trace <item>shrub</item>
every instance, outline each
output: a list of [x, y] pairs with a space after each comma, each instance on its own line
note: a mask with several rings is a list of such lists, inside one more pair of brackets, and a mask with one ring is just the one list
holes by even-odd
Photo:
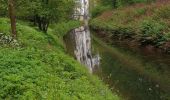
[[95, 17], [101, 14], [103, 13], [101, 12], [105, 12], [103, 11], [110, 9], [112, 7], [108, 6], [103, 6], [99, 5], [95, 7], [92, 11], [92, 17]]
[[144, 15], [146, 13], [147, 9], [145, 8], [138, 8], [140, 9], [136, 9], [136, 15], [141, 16], [139, 15]]
[[154, 17], [165, 19], [170, 19], [170, 6], [169, 5], [167, 6], [162, 7], [156, 11], [156, 16]]
[[8, 14], [7, 7], [8, 7], [7, 4], [6, 0], [0, 0], [0, 16], [6, 16]]
[[115, 37], [116, 36], [120, 38], [118, 39], [132, 38], [132, 37], [134, 34], [134, 30], [132, 28], [128, 27], [119, 27], [118, 29], [114, 30], [112, 30], [112, 35], [115, 40], [114, 36]]
[[144, 20], [141, 24], [140, 29], [143, 35], [147, 36], [151, 36], [156, 37], [162, 35], [162, 31], [167, 28], [165, 24], [163, 23], [158, 22], [154, 20]]
[[164, 34], [164, 38], [168, 41], [170, 41], [170, 32]]
[[72, 29], [80, 26], [80, 22], [78, 21], [68, 21], [67, 23], [65, 22], [54, 25], [53, 29], [54, 27], [55, 30], [55, 34], [56, 32], [59, 36], [60, 34], [60, 37], [63, 37], [66, 33]]
[[[120, 7], [130, 5], [137, 3], [149, 3], [154, 1], [156, 0], [101, 0], [104, 5], [109, 5], [117, 7]], [[115, 2], [114, 3], [114, 1], [115, 1]]]
[[166, 30], [167, 27], [166, 26], [164, 23], [161, 23], [154, 20], [144, 20], [141, 24], [140, 31], [141, 29], [141, 36], [142, 34], [141, 38], [141, 42], [145, 44], [151, 44], [157, 46], [159, 46], [163, 44], [165, 40], [165, 38], [163, 36], [163, 31]]

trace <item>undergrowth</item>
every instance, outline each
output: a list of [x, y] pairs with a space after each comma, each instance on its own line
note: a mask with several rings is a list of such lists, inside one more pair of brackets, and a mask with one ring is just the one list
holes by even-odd
[[[72, 58], [66, 54], [64, 48], [60, 35], [56, 34], [63, 34], [78, 25], [74, 23], [78, 22], [70, 22], [67, 24], [56, 25], [55, 29], [49, 29], [47, 34], [41, 32], [35, 28], [22, 23], [17, 23], [17, 27], [18, 39], [19, 47], [1, 46], [0, 47], [0, 99], [24, 99], [34, 100], [38, 99], [43, 100], [41, 99], [50, 100], [119, 100], [118, 96], [112, 94], [103, 83], [93, 76], [88, 73], [87, 69], [78, 63]], [[10, 27], [9, 20], [5, 18], [0, 18], [0, 33], [5, 33], [6, 35], [10, 34]]]
[[[169, 46], [169, 42], [170, 22], [170, 13], [169, 15], [170, 7], [168, 0], [167, 2], [160, 2], [149, 4], [138, 4], [131, 6], [120, 8], [104, 12], [103, 14], [91, 20], [90, 25], [93, 30], [99, 30], [103, 31], [107, 33], [111, 36], [115, 36], [114, 35], [123, 37], [124, 38], [128, 37], [133, 38], [141, 42], [141, 44], [150, 44], [163, 49], [167, 48], [168, 50]], [[168, 44], [168, 48], [167, 46]]]

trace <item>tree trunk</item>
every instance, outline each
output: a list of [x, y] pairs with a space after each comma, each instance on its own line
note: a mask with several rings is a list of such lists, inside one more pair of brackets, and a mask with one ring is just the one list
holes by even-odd
[[113, 0], [113, 7], [116, 8], [116, 5], [117, 1], [115, 0]]
[[16, 39], [17, 38], [16, 25], [16, 18], [15, 14], [14, 1], [12, 0], [8, 0], [8, 7], [9, 15], [11, 23], [12, 37]]
[[43, 18], [42, 23], [43, 28], [43, 32], [47, 33], [48, 28], [49, 24], [49, 22], [47, 18]]

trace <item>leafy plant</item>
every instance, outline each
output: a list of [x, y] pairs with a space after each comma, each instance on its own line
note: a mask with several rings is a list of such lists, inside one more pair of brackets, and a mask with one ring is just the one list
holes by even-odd
[[144, 20], [141, 25], [141, 28], [140, 28], [142, 35], [142, 40], [141, 38], [142, 43], [148, 44], [152, 44], [156, 46], [159, 46], [163, 44], [165, 40], [165, 38], [163, 36], [163, 30], [166, 30], [167, 27], [166, 26], [164, 23], [160, 23], [156, 21], [152, 20]]
[[140, 9], [136, 9], [136, 13], [138, 16], [143, 15], [146, 13], [147, 9], [148, 8], [138, 8]]
[[105, 6], [99, 5], [95, 7], [92, 11], [92, 17], [95, 17], [101, 14], [102, 14], [102, 11], [103, 13], [106, 9], [107, 10], [111, 8], [110, 6]]
[[155, 17], [165, 19], [170, 19], [170, 6], [163, 6], [165, 7], [160, 7], [160, 9], [156, 10], [156, 12]]
[[140, 29], [142, 33], [143, 34], [147, 36], [151, 36], [156, 37], [162, 35], [162, 31], [167, 28], [165, 24], [157, 22], [158, 21], [150, 20], [144, 20], [141, 24], [141, 28]]
[[[63, 49], [63, 44], [61, 44], [62, 39], [60, 39], [64, 32], [68, 31], [76, 26], [77, 26], [77, 22], [72, 21], [68, 23], [62, 23], [61, 26], [63, 27], [58, 27], [61, 25], [58, 25], [55, 27], [57, 31], [50, 29], [47, 34], [41, 32], [36, 30], [36, 28], [31, 27], [25, 24], [18, 23], [17, 27], [18, 35], [18, 40], [22, 45], [18, 48], [4, 47], [0, 47], [0, 62], [1, 60], [0, 67], [0, 99], [24, 99], [22, 100], [28, 99], [35, 100], [33, 99], [62, 100], [104, 100], [102, 99], [109, 100], [119, 100], [119, 97], [117, 95], [113, 95], [111, 91], [108, 90], [106, 86], [103, 85], [103, 83], [93, 76], [88, 73], [87, 69], [81, 65], [71, 57], [66, 54]], [[2, 23], [0, 17], [0, 26], [8, 25], [6, 20]], [[3, 32], [8, 31], [1, 27], [0, 28]], [[56, 36], [57, 32], [62, 32], [61, 35]]]

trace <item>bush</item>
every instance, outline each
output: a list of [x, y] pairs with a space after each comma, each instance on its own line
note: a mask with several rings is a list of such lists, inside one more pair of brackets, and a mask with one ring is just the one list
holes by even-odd
[[154, 20], [145, 20], [141, 23], [140, 32], [141, 30], [142, 40], [143, 43], [147, 43], [150, 44], [150, 43], [157, 46], [161, 45], [165, 40], [163, 36], [163, 31], [167, 29], [167, 26], [163, 23], [158, 22]]
[[167, 29], [166, 25], [163, 23], [158, 22], [154, 20], [144, 20], [141, 24], [140, 29], [143, 35], [147, 36], [151, 36], [155, 37], [163, 35], [163, 32], [162, 34], [163, 30]]
[[140, 16], [146, 14], [147, 8], [140, 8], [136, 9], [136, 15]]
[[170, 19], [170, 6], [166, 6], [162, 7], [156, 11], [156, 16], [154, 17], [165, 19]]
[[95, 7], [92, 11], [92, 17], [95, 17], [101, 14], [103, 14], [101, 13], [111, 8], [110, 6], [103, 6], [99, 5]]
[[115, 36], [116, 38], [119, 37], [119, 39], [132, 38], [132, 37], [134, 34], [134, 30], [132, 28], [126, 27], [121, 27], [115, 30], [112, 30], [112, 36], [115, 40]]
[[63, 37], [66, 33], [72, 29], [73, 29], [80, 26], [80, 22], [78, 21], [68, 21], [67, 23], [65, 22], [54, 25], [54, 27], [53, 27], [55, 31], [55, 33], [59, 33], [57, 34], [61, 36], [59, 37]]
[[149, 3], [154, 1], [156, 0], [116, 0], [114, 3], [114, 0], [101, 0], [103, 4], [104, 5], [108, 5], [112, 6], [119, 7], [130, 5], [137, 3]]
[[164, 34], [164, 38], [168, 41], [170, 41], [170, 32]]
[[8, 13], [7, 9], [8, 5], [7, 7], [7, 1], [5, 0], [0, 0], [0, 16], [6, 16]]

